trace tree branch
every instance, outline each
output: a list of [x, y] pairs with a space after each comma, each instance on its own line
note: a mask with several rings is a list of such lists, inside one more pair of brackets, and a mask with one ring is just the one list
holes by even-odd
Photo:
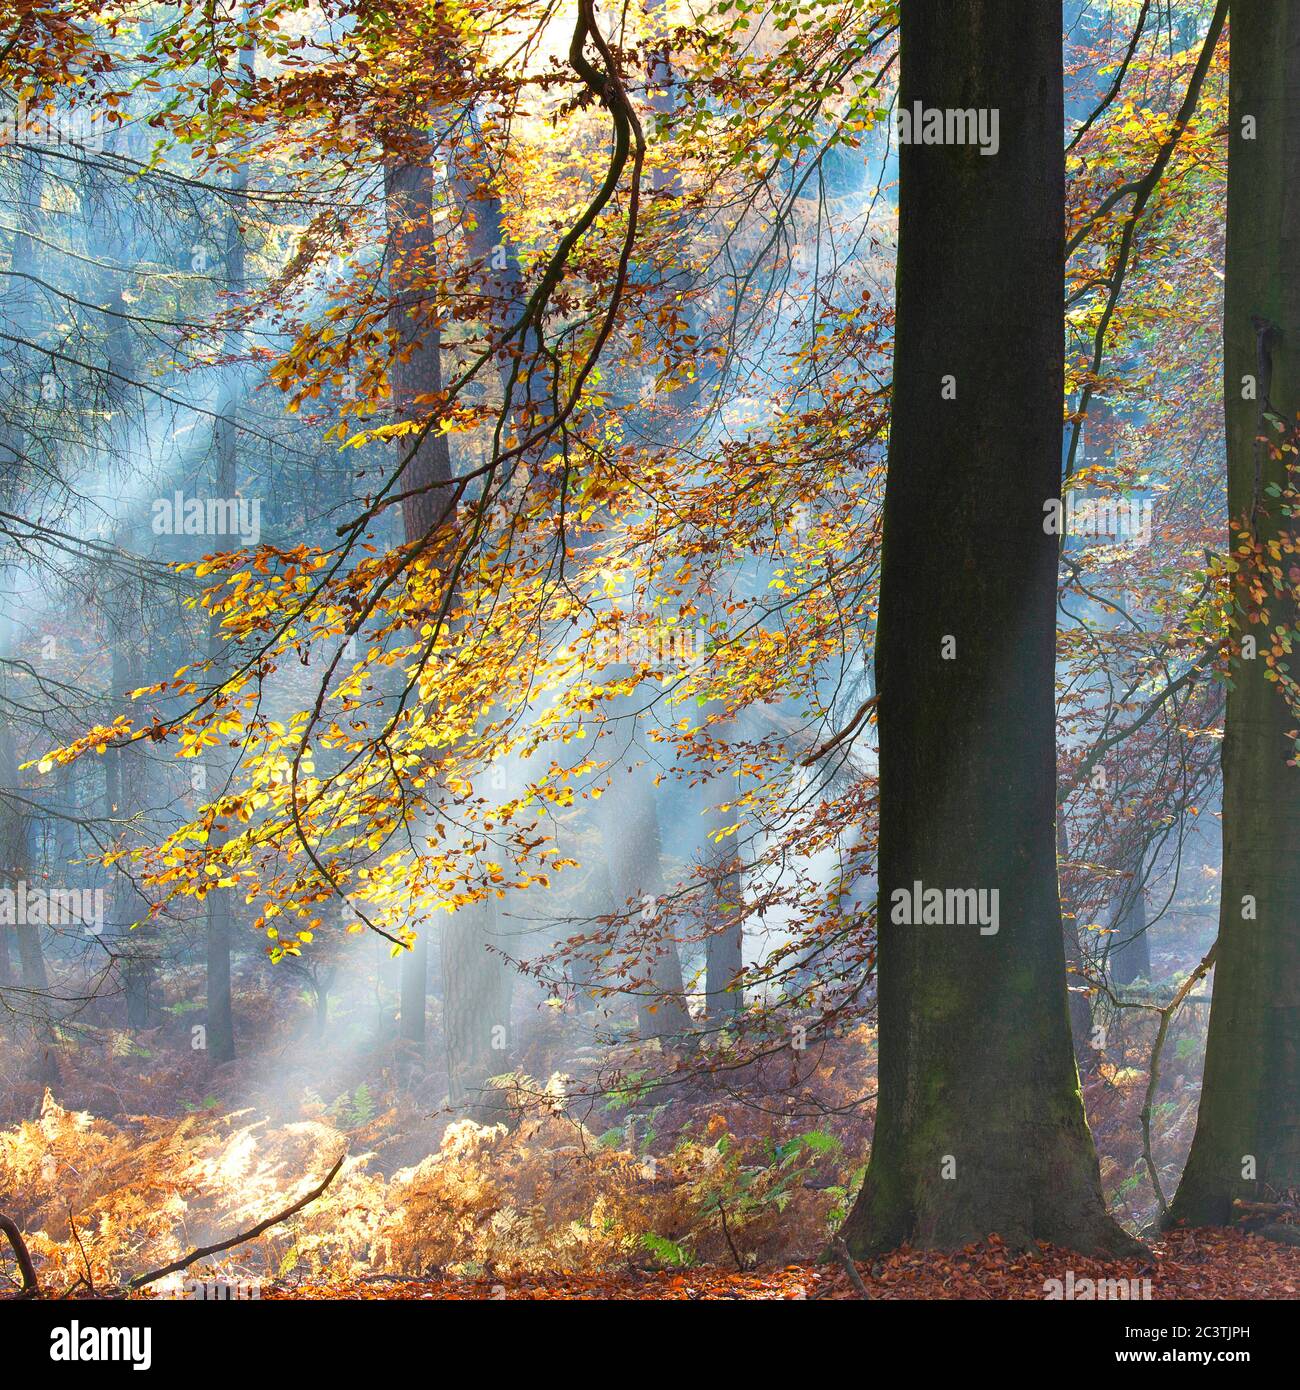
[[15, 1223], [0, 1212], [0, 1229], [7, 1237], [14, 1251], [23, 1282], [23, 1296], [39, 1296], [40, 1290], [32, 1261], [23, 1237]]
[[187, 1255], [161, 1268], [133, 1277], [126, 1286], [127, 1291], [132, 1291], [167, 1275], [186, 1268], [200, 1259], [229, 1249], [254, 1238], [303, 1208], [319, 1197], [327, 1188], [339, 1171], [347, 1155], [346, 1149], [338, 1158], [324, 1179], [317, 1187], [288, 1207], [229, 1240], [194, 1250]]

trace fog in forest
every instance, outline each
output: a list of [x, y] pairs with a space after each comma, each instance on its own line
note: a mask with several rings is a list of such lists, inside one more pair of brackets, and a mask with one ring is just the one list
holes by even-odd
[[[1223, 4], [1064, 3], [1059, 102], [1024, 95], [1053, 67], [1053, 17], [1025, 19], [1022, 84], [989, 57], [966, 96], [954, 55], [985, 40], [986, 0], [960, 0], [944, 29], [920, 0], [807, 6], [449, 7], [189, 1], [106, 13], [81, 4], [22, 7], [0, 29], [0, 344], [0, 1210], [24, 1232], [41, 1286], [242, 1298], [439, 1280], [509, 1290], [512, 1281], [769, 1275], [829, 1255], [790, 1298], [832, 1278], [853, 1298], [879, 1252], [1003, 1237], [1120, 1259], [1166, 1222], [1198, 1127], [1220, 918], [1295, 907], [1225, 862], [1224, 727], [1259, 727], [1238, 613], [1280, 688], [1274, 743], [1241, 765], [1287, 767], [1285, 653], [1288, 481], [1257, 483], [1248, 529], [1273, 566], [1248, 596], [1228, 539], [1246, 458], [1223, 403], [1229, 53]], [[1085, 1146], [1086, 1222], [1061, 1224], [1015, 1165], [1050, 1141], [1006, 1118], [1061, 1094]], [[1286, 1224], [1286, 1162], [1263, 1157], [1195, 1210]], [[1065, 345], [1035, 378], [1005, 323]], [[1015, 453], [1060, 401], [1061, 458]], [[927, 1167], [953, 1156], [955, 1179], [985, 1186], [945, 1207]], [[1278, 356], [1268, 409], [1289, 419], [1292, 364]], [[1039, 140], [1065, 163], [1035, 172]]]

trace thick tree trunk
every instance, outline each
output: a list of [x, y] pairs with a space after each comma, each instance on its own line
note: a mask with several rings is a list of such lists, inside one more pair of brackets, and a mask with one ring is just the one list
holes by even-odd
[[[1085, 1252], [1134, 1248], [1106, 1212], [1071, 1049], [1056, 868], [1054, 709], [1056, 540], [1043, 530], [1044, 502], [1059, 494], [1063, 389], [1063, 203], [1061, 9], [1059, 0], [956, 0], [902, 6], [900, 108], [980, 108], [998, 112], [1000, 148], [987, 155], [975, 144], [905, 144], [901, 147], [897, 328], [876, 669], [880, 699], [879, 1098], [869, 1172], [843, 1235], [858, 1257], [909, 1241], [928, 1247], [957, 1247], [995, 1232], [1014, 1245], [1045, 1238]], [[998, 892], [997, 931], [967, 921], [917, 925], [899, 920], [917, 882], [927, 889]]]
[[[1244, 622], [1262, 569], [1251, 527], [1263, 551], [1284, 532], [1294, 539], [1297, 527], [1268, 489], [1290, 487], [1282, 445], [1295, 448], [1295, 420], [1300, 407], [1300, 58], [1299, 0], [1238, 0], [1232, 5], [1224, 355], [1230, 545], [1241, 566], [1234, 576], [1234, 652], [1248, 636], [1259, 645], [1255, 658], [1235, 661], [1227, 697], [1223, 753], [1223, 868], [1219, 934], [1202, 1094], [1195, 1137], [1170, 1216], [1187, 1224], [1224, 1224], [1231, 1218], [1233, 1199], [1273, 1200], [1300, 1187], [1300, 769], [1288, 764], [1297, 717], [1264, 664], [1273, 631], [1297, 626], [1297, 605], [1276, 596], [1270, 578], [1264, 578], [1268, 624]], [[1280, 583], [1291, 586], [1283, 544]]]

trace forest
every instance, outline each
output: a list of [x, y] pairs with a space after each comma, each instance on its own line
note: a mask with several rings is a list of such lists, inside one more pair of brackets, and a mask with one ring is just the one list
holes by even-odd
[[[172, 1302], [405, 1304], [417, 1300], [1113, 1301], [1130, 1322], [1167, 1303], [1300, 1297], [1300, 673], [1300, 258], [1300, 0], [2, 0], [0, 38], [0, 1321], [55, 1315], [51, 1360], [113, 1359], [96, 1326], [147, 1321]], [[1250, 1359], [1229, 1337], [1182, 1358]]]

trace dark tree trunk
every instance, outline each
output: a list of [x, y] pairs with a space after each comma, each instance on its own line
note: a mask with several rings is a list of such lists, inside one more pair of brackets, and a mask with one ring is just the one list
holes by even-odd
[[[976, 144], [906, 144], [901, 147], [897, 328], [876, 666], [880, 701], [879, 1098], [869, 1171], [843, 1234], [858, 1257], [909, 1241], [928, 1247], [958, 1247], [996, 1231], [1013, 1246], [1044, 1238], [1086, 1252], [1134, 1247], [1106, 1212], [1071, 1048], [1056, 867], [1054, 705], [1056, 539], [1043, 531], [1044, 503], [1059, 494], [1063, 392], [1063, 257], [1064, 195], [1060, 0], [956, 0], [902, 6], [900, 108], [987, 108], [999, 112], [999, 150], [986, 156]], [[925, 889], [998, 891], [998, 931], [984, 935], [978, 925], [907, 925], [893, 919], [896, 892], [910, 896], [918, 880]]]
[[[1223, 752], [1223, 868], [1219, 934], [1203, 1086], [1195, 1138], [1170, 1214], [1176, 1222], [1219, 1225], [1231, 1219], [1233, 1199], [1273, 1200], [1300, 1187], [1300, 771], [1288, 763], [1297, 716], [1268, 674], [1265, 660], [1272, 630], [1297, 627], [1297, 604], [1277, 596], [1250, 537], [1253, 523], [1260, 548], [1297, 529], [1268, 489], [1294, 487], [1281, 446], [1293, 449], [1300, 392], [1300, 4], [1295, 0], [1239, 0], [1232, 5], [1224, 354], [1230, 545], [1241, 566], [1234, 576], [1235, 652], [1246, 636], [1258, 643], [1257, 657], [1234, 662], [1227, 698]], [[1268, 625], [1243, 623], [1256, 582], [1267, 592]], [[1280, 583], [1291, 586], [1284, 557]]]

